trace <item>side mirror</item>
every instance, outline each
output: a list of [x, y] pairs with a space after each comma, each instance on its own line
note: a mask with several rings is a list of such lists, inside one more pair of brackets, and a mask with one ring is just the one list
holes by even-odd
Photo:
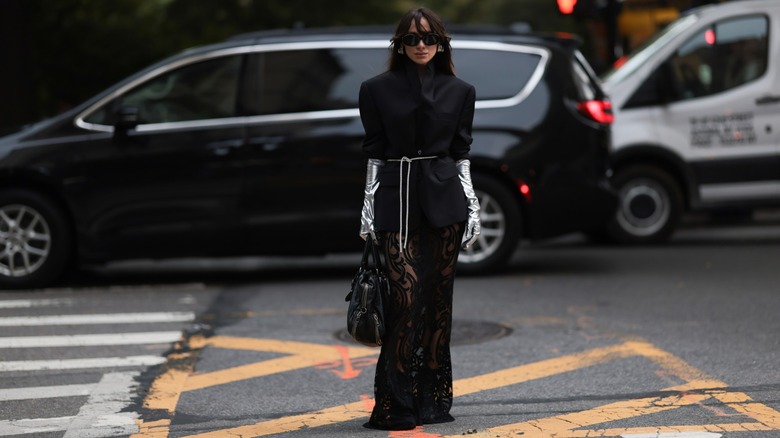
[[116, 115], [116, 121], [114, 125], [114, 135], [115, 139], [126, 139], [128, 131], [135, 128], [140, 122], [139, 108], [131, 106], [123, 106], [118, 111]]

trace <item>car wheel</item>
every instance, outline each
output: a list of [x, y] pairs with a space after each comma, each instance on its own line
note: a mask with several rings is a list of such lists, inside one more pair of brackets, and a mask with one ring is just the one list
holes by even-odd
[[517, 246], [522, 231], [522, 218], [516, 198], [512, 196], [508, 189], [493, 179], [479, 175], [474, 175], [475, 192], [479, 200], [481, 209], [480, 214], [481, 232], [477, 240], [470, 248], [461, 251], [458, 261], [458, 272], [469, 274], [483, 274], [497, 271], [505, 267]]
[[71, 254], [72, 240], [70, 229], [60, 209], [46, 197], [32, 191], [17, 189], [0, 191], [0, 288], [30, 288], [39, 287], [49, 284], [59, 277]]
[[645, 244], [659, 243], [668, 240], [678, 223], [682, 212], [682, 196], [681, 191], [673, 178], [667, 173], [655, 167], [643, 166], [636, 166], [617, 173], [613, 178], [612, 182], [619, 195], [619, 205], [615, 216], [609, 225], [607, 231], [610, 238], [618, 243]]

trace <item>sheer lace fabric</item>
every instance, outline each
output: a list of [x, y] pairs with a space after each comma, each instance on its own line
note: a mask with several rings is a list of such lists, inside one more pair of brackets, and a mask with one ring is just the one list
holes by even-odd
[[463, 231], [462, 223], [437, 229], [423, 227], [409, 234], [405, 250], [401, 251], [398, 233], [384, 232], [381, 241], [390, 283], [390, 298], [386, 307], [386, 333], [377, 366], [375, 380], [375, 406], [367, 426], [382, 429], [410, 429], [420, 424], [441, 423], [455, 420], [449, 413], [452, 403], [452, 373], [450, 353], [450, 342], [452, 319], [453, 285], [456, 263]]

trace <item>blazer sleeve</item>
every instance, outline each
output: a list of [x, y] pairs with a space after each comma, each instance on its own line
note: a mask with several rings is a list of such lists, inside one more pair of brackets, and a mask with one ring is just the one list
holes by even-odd
[[473, 140], [472, 135], [472, 129], [475, 110], [475, 88], [470, 85], [465, 97], [461, 111], [457, 130], [450, 149], [450, 154], [455, 161], [463, 159], [469, 159], [470, 146]]
[[374, 102], [367, 84], [365, 82], [361, 84], [359, 95], [359, 108], [361, 120], [364, 128], [365, 134], [362, 148], [368, 158], [381, 159], [385, 159], [385, 154], [387, 143], [387, 139], [384, 126], [382, 122], [381, 116]]

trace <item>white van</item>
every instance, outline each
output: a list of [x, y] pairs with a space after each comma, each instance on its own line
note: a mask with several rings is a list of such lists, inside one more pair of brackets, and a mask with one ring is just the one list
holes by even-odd
[[751, 209], [780, 205], [780, 0], [741, 0], [693, 9], [673, 22], [630, 56], [622, 65], [604, 75], [604, 89], [611, 98], [615, 120], [612, 130], [611, 156], [612, 180], [621, 198], [620, 207], [608, 230], [609, 237], [622, 243], [655, 243], [669, 238], [684, 212], [734, 208]]

